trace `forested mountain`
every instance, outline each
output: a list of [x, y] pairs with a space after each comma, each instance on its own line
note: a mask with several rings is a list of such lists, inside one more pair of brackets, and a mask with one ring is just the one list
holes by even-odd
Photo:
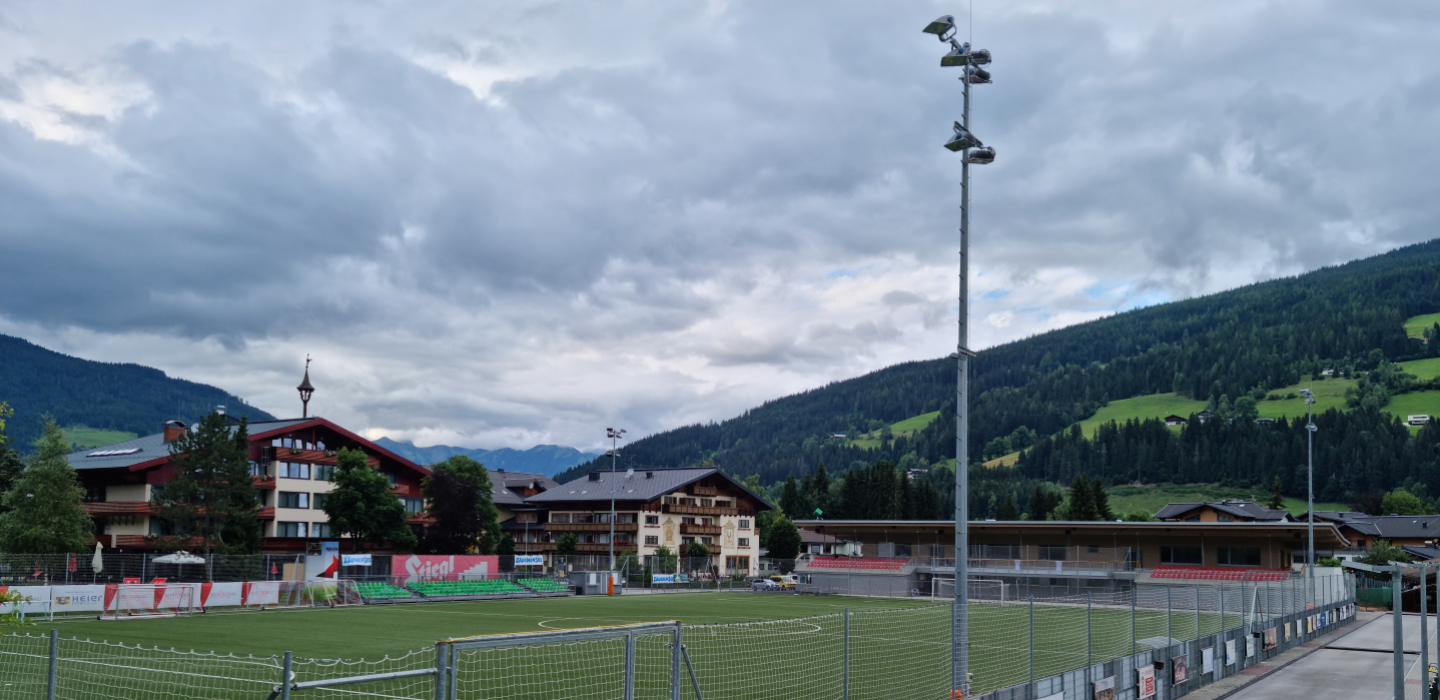
[[[1373, 369], [1380, 358], [1395, 361], [1434, 356], [1440, 345], [1408, 338], [1402, 325], [1408, 317], [1440, 311], [1440, 243], [1440, 239], [1351, 263], [1188, 300], [1149, 307], [1012, 342], [980, 352], [973, 363], [969, 461], [978, 461], [986, 443], [1024, 428], [1044, 437], [1059, 433], [1109, 401], [1170, 391], [1209, 402], [1287, 386], [1324, 367]], [[834, 476], [853, 465], [884, 460], [924, 465], [953, 458], [955, 361], [942, 359], [907, 363], [767, 403], [728, 421], [683, 427], [637, 440], [623, 452], [628, 467], [670, 467], [710, 462], [736, 476], [758, 475], [761, 484], [770, 484], [826, 463]], [[1295, 461], [1290, 426], [1240, 426], [1233, 434], [1217, 427], [1186, 432], [1185, 443], [1173, 435], [1125, 442], [1152, 451], [1124, 467], [1109, 450], [1089, 456], [1084, 468], [1116, 480], [1209, 478], [1231, 468], [1233, 480], [1251, 480], [1281, 474], [1282, 468], [1223, 467], [1226, 457], [1255, 446], [1277, 465]], [[1324, 417], [1348, 428], [1320, 430], [1316, 449], [1332, 450], [1334, 472], [1348, 476], [1354, 445], [1393, 441], [1386, 458], [1375, 457], [1377, 476], [1337, 482], [1339, 490], [1394, 486], [1414, 470], [1398, 466], [1401, 453], [1419, 447], [1387, 417], [1373, 414]], [[943, 417], [908, 439], [897, 438], [869, 450], [829, 435], [861, 432], [936, 409]], [[1082, 448], [1065, 434], [1057, 441], [1044, 441], [1020, 469], [1029, 479], [1068, 480], [1079, 462], [1064, 461], [1061, 469], [1049, 454]], [[1199, 449], [1206, 457], [1192, 465], [1174, 455]], [[592, 468], [582, 464], [557, 478], [574, 477]], [[1250, 430], [1276, 430], [1275, 436], [1251, 435]], [[1140, 425], [1129, 431], [1154, 431], [1154, 426]]]
[[549, 476], [597, 457], [597, 453], [585, 453], [571, 447], [551, 445], [539, 445], [522, 451], [509, 448], [492, 450], [463, 448], [444, 445], [418, 447], [409, 441], [397, 441], [382, 437], [375, 442], [419, 464], [426, 465], [433, 464], [458, 454], [462, 454], [482, 463], [488, 470], [502, 469], [506, 471], [536, 473]]
[[271, 415], [216, 387], [165, 376], [164, 372], [140, 365], [94, 362], [57, 353], [16, 337], [0, 335], [0, 401], [8, 402], [16, 413], [6, 427], [15, 447], [27, 452], [31, 441], [40, 434], [42, 414], [50, 413], [61, 426], [84, 425], [94, 428], [125, 431], [143, 435], [158, 432], [163, 421], [177, 419], [191, 422], [222, 404], [233, 415], [247, 415], [251, 420], [272, 419]]

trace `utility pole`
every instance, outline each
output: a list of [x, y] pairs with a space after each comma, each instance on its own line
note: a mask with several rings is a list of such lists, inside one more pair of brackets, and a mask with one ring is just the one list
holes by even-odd
[[1314, 517], [1313, 470], [1313, 436], [1317, 429], [1313, 422], [1313, 412], [1314, 396], [1310, 389], [1302, 389], [1301, 393], [1307, 405], [1307, 505], [1308, 537], [1306, 567], [1307, 591], [1307, 603], [1315, 603], [1314, 587], [1315, 579]]
[[615, 555], [614, 550], [616, 510], [615, 505], [615, 497], [617, 462], [620, 452], [617, 445], [627, 431], [623, 429], [607, 428], [607, 438], [612, 439], [612, 449], [607, 453], [612, 459], [612, 475], [610, 479], [611, 505], [609, 523], [610, 527], [609, 544], [609, 570], [612, 576], [615, 569]]

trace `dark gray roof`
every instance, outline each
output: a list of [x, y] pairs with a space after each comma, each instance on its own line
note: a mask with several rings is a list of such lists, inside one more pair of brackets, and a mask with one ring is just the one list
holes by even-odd
[[1259, 504], [1247, 501], [1223, 501], [1215, 502], [1169, 503], [1153, 516], [1159, 520], [1178, 517], [1182, 514], [1203, 506], [1208, 506], [1218, 511], [1228, 513], [1234, 516], [1261, 521], [1278, 521], [1282, 522], [1289, 518], [1289, 511], [1282, 509], [1275, 510]]
[[490, 470], [489, 475], [492, 485], [492, 501], [498, 505], [514, 506], [526, 504], [526, 500], [518, 490], [533, 486], [543, 491], [547, 491], [560, 485], [548, 476], [538, 474]]
[[1440, 548], [1421, 546], [1403, 546], [1402, 549], [1406, 552], [1410, 554], [1418, 561], [1428, 561], [1440, 559]]
[[609, 500], [613, 497], [618, 500], [637, 501], [651, 501], [676, 491], [694, 482], [711, 475], [721, 476], [752, 496], [766, 508], [770, 507], [764, 499], [745, 488], [742, 484], [714, 468], [680, 468], [672, 469], [637, 470], [633, 473], [601, 471], [590, 473], [599, 475], [597, 481], [591, 481], [589, 474], [526, 499], [529, 503], [544, 504]]
[[1387, 516], [1364, 516], [1348, 518], [1340, 524], [1359, 533], [1380, 538], [1433, 539], [1440, 539], [1440, 515], [1408, 516], [1391, 515]]
[[[74, 452], [67, 456], [71, 466], [77, 470], [108, 468], [125, 468], [168, 456], [169, 448], [163, 438], [163, 433], [156, 433], [126, 441]], [[248, 423], [248, 428], [251, 435], [272, 431], [307, 422], [314, 419], [294, 419], [290, 420], [261, 421]]]

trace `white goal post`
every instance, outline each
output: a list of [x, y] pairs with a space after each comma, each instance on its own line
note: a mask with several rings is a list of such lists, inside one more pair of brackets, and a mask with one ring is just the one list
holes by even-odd
[[105, 608], [98, 618], [102, 620], [141, 619], [161, 617], [187, 616], [192, 614], [199, 605], [200, 584], [186, 583], [136, 584], [110, 584], [105, 587]]
[[[1010, 585], [1001, 579], [977, 579], [971, 578], [969, 582], [969, 599], [990, 600], [1005, 602], [1014, 595], [1007, 595]], [[933, 599], [940, 600], [954, 599], [955, 593], [955, 578], [934, 578], [931, 582], [931, 595]]]

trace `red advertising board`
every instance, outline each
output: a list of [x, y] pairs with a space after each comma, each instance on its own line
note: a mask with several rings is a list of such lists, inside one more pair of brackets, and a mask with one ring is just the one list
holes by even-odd
[[394, 555], [393, 573], [403, 578], [405, 583], [423, 580], [447, 580], [487, 578], [499, 572], [499, 558], [495, 555]]

